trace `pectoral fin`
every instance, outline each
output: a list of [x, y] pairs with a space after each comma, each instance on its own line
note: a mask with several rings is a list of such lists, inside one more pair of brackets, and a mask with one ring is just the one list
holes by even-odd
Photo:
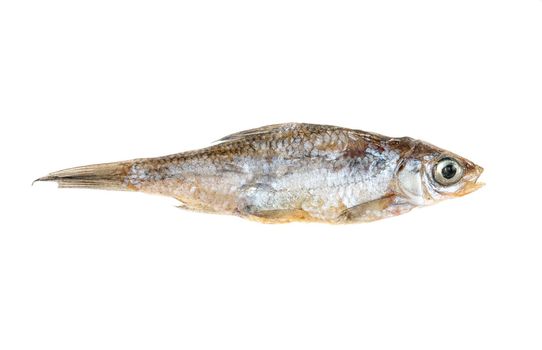
[[392, 216], [395, 216], [410, 211], [413, 207], [411, 204], [394, 195], [390, 195], [378, 199], [357, 205], [346, 209], [337, 217], [336, 222], [339, 223], [345, 223], [368, 222], [377, 220]]

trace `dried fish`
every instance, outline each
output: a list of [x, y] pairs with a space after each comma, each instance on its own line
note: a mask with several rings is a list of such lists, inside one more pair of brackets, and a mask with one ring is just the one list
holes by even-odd
[[180, 200], [182, 208], [212, 213], [231, 214], [267, 223], [279, 223], [295, 221], [313, 221], [333, 223], [346, 223], [371, 221], [405, 213], [416, 207], [429, 205], [448, 198], [463, 196], [482, 186], [477, 181], [483, 169], [471, 161], [422, 141], [406, 137], [394, 138], [358, 130], [324, 125], [289, 123], [252, 129], [227, 136], [211, 147], [167, 156], [77, 167], [52, 173], [35, 181], [56, 181], [60, 187], [136, 191], [170, 196]]

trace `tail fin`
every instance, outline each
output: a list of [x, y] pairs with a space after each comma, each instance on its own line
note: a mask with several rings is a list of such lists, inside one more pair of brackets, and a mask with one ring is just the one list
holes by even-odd
[[53, 181], [57, 182], [60, 188], [86, 188], [112, 190], [131, 190], [125, 180], [131, 168], [132, 162], [115, 162], [113, 163], [108, 163], [91, 165], [76, 167], [58, 171], [37, 179], [33, 182], [40, 181]]

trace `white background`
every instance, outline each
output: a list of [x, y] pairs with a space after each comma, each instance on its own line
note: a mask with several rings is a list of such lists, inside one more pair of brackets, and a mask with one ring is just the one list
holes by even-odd
[[[0, 349], [542, 349], [542, 242], [540, 225], [541, 129], [537, 124], [542, 114], [542, 2], [537, 0], [381, 1], [104, 1], [3, 1], [0, 6], [1, 229], [0, 238]], [[332, 124], [398, 136], [418, 137], [465, 156], [486, 168], [483, 179], [488, 185], [476, 193], [381, 222], [346, 226], [314, 224], [264, 225], [233, 218], [177, 210], [174, 199], [137, 194], [82, 190], [57, 190], [53, 184], [31, 185], [32, 180], [51, 171], [84, 164], [163, 155], [201, 147], [229, 133], [267, 124], [292, 121]]]

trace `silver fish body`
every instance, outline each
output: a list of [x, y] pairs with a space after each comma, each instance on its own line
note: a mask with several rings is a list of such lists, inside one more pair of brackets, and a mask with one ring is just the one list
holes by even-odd
[[[404, 213], [418, 206], [424, 206], [446, 198], [458, 196], [471, 192], [480, 186], [476, 181], [483, 169], [463, 158], [423, 142], [409, 138], [392, 138], [372, 133], [332, 126], [290, 123], [263, 127], [227, 136], [217, 144], [204, 149], [167, 156], [67, 169], [40, 179], [57, 181], [61, 187], [83, 187], [141, 191], [169, 196], [179, 199], [183, 208], [213, 213], [232, 214], [264, 222], [315, 221], [338, 223], [370, 221]], [[435, 167], [443, 160], [447, 160], [446, 176], [460, 170], [462, 177], [452, 184], [443, 185], [434, 179]]]

